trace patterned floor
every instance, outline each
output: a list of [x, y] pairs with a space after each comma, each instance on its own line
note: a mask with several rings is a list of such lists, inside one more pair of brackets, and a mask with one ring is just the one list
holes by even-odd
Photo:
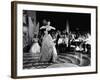
[[23, 58], [23, 68], [26, 69], [35, 69], [48, 68], [63, 67], [74, 67], [85, 66], [89, 66], [90, 64], [90, 59], [87, 54], [76, 53], [72, 54], [74, 53], [69, 54], [71, 53], [62, 53], [58, 55], [58, 58], [56, 62], [54, 63], [38, 63], [39, 55], [40, 54], [37, 54], [32, 57], [32, 54], [30, 53], [24, 53]]

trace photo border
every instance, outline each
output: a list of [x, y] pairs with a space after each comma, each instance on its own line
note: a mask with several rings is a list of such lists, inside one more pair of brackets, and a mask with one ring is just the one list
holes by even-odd
[[[44, 3], [36, 2], [32, 2], [18, 1], [12, 1], [11, 4], [11, 77], [16, 79], [19, 78], [26, 78], [39, 77], [43, 77], [58, 76], [73, 75], [89, 74], [93, 74], [98, 72], [98, 64], [97, 66], [98, 62], [98, 56], [97, 52], [98, 48], [97, 45], [98, 47], [98, 31], [97, 33], [98, 28], [97, 23], [98, 25], [98, 16], [97, 18], [98, 14], [98, 10], [97, 6], [92, 6], [84, 5], [80, 5], [66, 4], [51, 3]], [[82, 8], [80, 7], [85, 8], [90, 8], [94, 9], [92, 8], [96, 9], [96, 71], [92, 72], [88, 72], [76, 73], [70, 73], [56, 74], [43, 75], [39, 75], [27, 76], [17, 76], [17, 4], [26, 4], [31, 5], [29, 4], [33, 5], [31, 4], [38, 5], [45, 5], [49, 6], [47, 5], [53, 6], [68, 7], [77, 7]]]

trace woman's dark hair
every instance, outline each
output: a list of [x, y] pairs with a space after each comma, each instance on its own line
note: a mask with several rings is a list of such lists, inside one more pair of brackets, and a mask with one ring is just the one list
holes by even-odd
[[48, 24], [46, 23], [49, 22], [45, 19], [43, 19], [43, 24], [44, 26]]

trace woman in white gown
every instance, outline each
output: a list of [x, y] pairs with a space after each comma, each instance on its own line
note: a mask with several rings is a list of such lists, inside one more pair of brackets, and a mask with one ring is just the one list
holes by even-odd
[[38, 38], [36, 37], [34, 37], [33, 41], [34, 39], [34, 42], [31, 47], [30, 49], [30, 53], [32, 53], [33, 58], [34, 56], [38, 56], [39, 58], [40, 52], [40, 47], [38, 42]]
[[52, 29], [56, 29], [54, 27], [50, 26], [50, 22], [48, 22], [46, 26], [43, 26], [39, 29], [45, 29], [44, 34], [45, 32], [45, 34], [43, 38], [42, 43], [41, 52], [40, 50], [41, 54], [40, 61], [49, 62], [56, 62], [57, 58], [57, 53], [54, 42], [53, 41], [52, 37], [49, 33], [49, 31]]

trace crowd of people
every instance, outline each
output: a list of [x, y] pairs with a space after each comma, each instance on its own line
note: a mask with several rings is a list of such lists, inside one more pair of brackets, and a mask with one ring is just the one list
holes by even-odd
[[50, 21], [48, 21], [44, 20], [43, 22], [43, 26], [40, 27], [39, 32], [38, 34], [34, 34], [33, 38], [32, 39], [32, 43], [31, 43], [29, 48], [29, 52], [33, 54], [33, 55], [39, 53], [40, 55], [40, 61], [47, 62], [47, 61], [50, 62], [48, 61], [52, 62], [56, 62], [57, 58], [57, 56], [61, 53], [66, 53], [72, 51], [83, 51], [89, 54], [90, 54], [91, 48], [91, 38], [90, 33], [84, 33], [82, 34], [78, 32], [67, 32], [67, 30], [62, 30], [64, 31], [58, 30], [54, 27], [53, 28], [50, 24]]

